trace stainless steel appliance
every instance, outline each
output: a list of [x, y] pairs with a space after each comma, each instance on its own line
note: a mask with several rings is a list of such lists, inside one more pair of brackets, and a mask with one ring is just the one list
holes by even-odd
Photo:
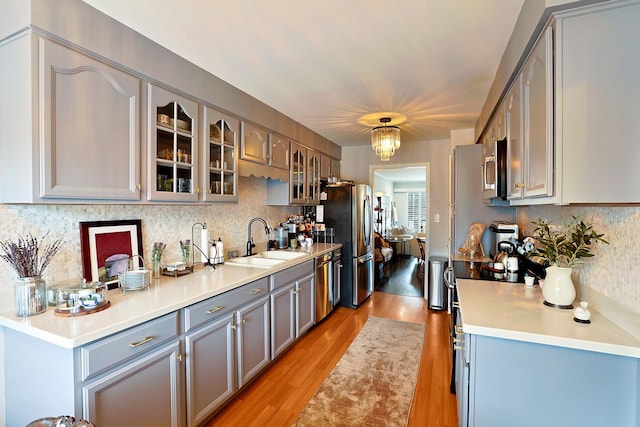
[[485, 148], [484, 158], [482, 164], [482, 195], [485, 203], [490, 204], [495, 201], [507, 201], [507, 138], [494, 142]]
[[276, 229], [275, 230], [277, 247], [281, 249], [286, 248], [288, 247], [289, 243], [289, 228], [287, 227], [282, 227], [282, 226]]
[[508, 255], [516, 254], [516, 247], [519, 237], [519, 225], [513, 222], [500, 221], [496, 222], [492, 222], [489, 227], [490, 235], [490, 256], [493, 257], [502, 252], [506, 253]]
[[332, 253], [326, 253], [326, 254], [315, 257], [315, 320], [318, 322], [325, 318], [333, 309], [333, 284]]
[[[453, 202], [451, 218], [452, 222], [451, 227], [452, 233], [450, 250], [452, 254], [458, 253], [458, 248], [463, 246], [472, 223], [480, 223], [489, 224], [494, 221], [502, 221], [515, 222], [515, 208], [510, 206], [502, 206], [488, 205], [483, 202], [484, 195], [480, 190], [478, 183], [478, 177], [481, 172], [482, 165], [483, 147], [479, 144], [455, 146], [453, 157], [452, 174], [452, 198]], [[487, 255], [491, 249], [489, 233], [485, 230], [481, 242]]]
[[342, 183], [329, 185], [323, 188], [327, 196], [321, 203], [325, 206], [324, 213], [324, 219], [327, 226], [335, 229], [335, 242], [343, 245], [342, 249], [343, 261], [341, 272], [340, 304], [347, 307], [356, 308], [373, 292], [373, 220], [372, 191], [370, 186], [363, 184]]
[[340, 300], [340, 296], [341, 282], [340, 277], [342, 269], [342, 261], [341, 250], [340, 248], [333, 251], [332, 263], [333, 275], [333, 303], [334, 307], [339, 304]]

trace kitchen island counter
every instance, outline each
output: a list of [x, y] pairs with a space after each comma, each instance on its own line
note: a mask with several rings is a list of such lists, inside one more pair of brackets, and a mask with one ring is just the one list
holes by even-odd
[[13, 310], [0, 313], [0, 325], [65, 348], [74, 348], [170, 313], [217, 295], [224, 293], [288, 268], [313, 259], [318, 256], [343, 246], [338, 244], [315, 243], [310, 249], [298, 249], [305, 255], [281, 263], [271, 268], [260, 268], [221, 264], [214, 269], [210, 267], [196, 267], [194, 273], [178, 277], [164, 276], [160, 279], [153, 280], [149, 289], [124, 293], [119, 289], [107, 291], [111, 306], [103, 311], [75, 317], [62, 317], [55, 315], [55, 308], [50, 306], [44, 314], [28, 317], [15, 317]]
[[457, 279], [458, 290], [461, 310], [463, 332], [476, 335], [507, 339], [604, 353], [635, 358], [640, 358], [640, 341], [591, 308], [592, 314], [590, 324], [583, 324], [573, 321], [574, 313], [572, 309], [562, 309], [550, 307], [543, 304], [544, 298], [539, 287], [526, 288], [521, 284], [504, 282], [461, 279]]

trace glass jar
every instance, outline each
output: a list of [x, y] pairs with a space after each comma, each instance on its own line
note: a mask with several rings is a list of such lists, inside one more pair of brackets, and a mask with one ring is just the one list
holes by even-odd
[[42, 277], [32, 277], [18, 278], [14, 288], [14, 296], [15, 312], [17, 317], [23, 317], [35, 315], [45, 312], [47, 308], [47, 300], [46, 283]]

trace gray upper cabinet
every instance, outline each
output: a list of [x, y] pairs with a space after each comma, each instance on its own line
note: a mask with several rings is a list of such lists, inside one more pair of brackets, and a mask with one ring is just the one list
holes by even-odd
[[640, 169], [638, 165], [640, 146], [637, 141], [640, 134], [640, 104], [637, 96], [640, 85], [640, 57], [637, 53], [637, 42], [640, 38], [640, 4], [636, 2], [608, 2], [602, 5], [558, 15], [556, 26], [556, 127], [555, 131], [557, 160], [560, 166], [556, 177], [560, 203], [640, 203]]
[[267, 130], [253, 124], [243, 121], [241, 125], [242, 127], [241, 152], [240, 159], [264, 165], [268, 165], [268, 152], [269, 136]]
[[509, 199], [521, 197], [522, 189], [524, 185], [523, 180], [522, 159], [523, 155], [523, 129], [522, 106], [522, 77], [520, 74], [507, 94], [506, 99], [507, 141], [507, 196]]
[[0, 66], [3, 70], [0, 83], [3, 95], [2, 109], [3, 127], [1, 162], [2, 201], [8, 203], [59, 203], [63, 200], [71, 202], [130, 200], [140, 200], [140, 115], [141, 83], [139, 79], [66, 47], [29, 32], [0, 48]]
[[239, 120], [205, 106], [203, 120], [203, 143], [202, 160], [204, 168], [202, 187], [204, 201], [237, 201], [238, 195], [237, 183], [238, 179], [237, 150], [240, 125]]
[[285, 136], [273, 133], [270, 136], [269, 153], [268, 157], [269, 161], [269, 166], [289, 171], [289, 150], [290, 142]]
[[332, 157], [322, 154], [320, 162], [320, 179], [326, 179], [330, 177], [339, 177], [340, 173], [340, 161]]
[[[521, 72], [521, 81], [522, 95], [521, 99], [522, 129], [521, 151], [512, 150], [511, 165], [519, 164], [519, 168], [512, 167], [511, 183], [509, 195], [510, 199], [528, 199], [536, 197], [553, 196], [553, 168], [554, 164], [553, 113], [553, 34], [552, 27], [548, 27], [531, 52]], [[509, 147], [513, 147], [509, 141]]]
[[148, 83], [148, 157], [148, 183], [147, 188], [149, 201], [197, 201], [199, 192], [197, 167], [199, 158], [197, 148], [199, 119], [198, 114], [199, 107], [197, 102]]

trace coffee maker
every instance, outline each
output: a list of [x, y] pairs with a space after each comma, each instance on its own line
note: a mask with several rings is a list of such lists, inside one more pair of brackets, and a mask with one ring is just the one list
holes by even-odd
[[492, 259], [501, 252], [505, 252], [509, 255], [517, 255], [516, 249], [519, 236], [519, 228], [518, 224], [504, 221], [492, 222], [489, 227], [490, 235], [490, 255]]

